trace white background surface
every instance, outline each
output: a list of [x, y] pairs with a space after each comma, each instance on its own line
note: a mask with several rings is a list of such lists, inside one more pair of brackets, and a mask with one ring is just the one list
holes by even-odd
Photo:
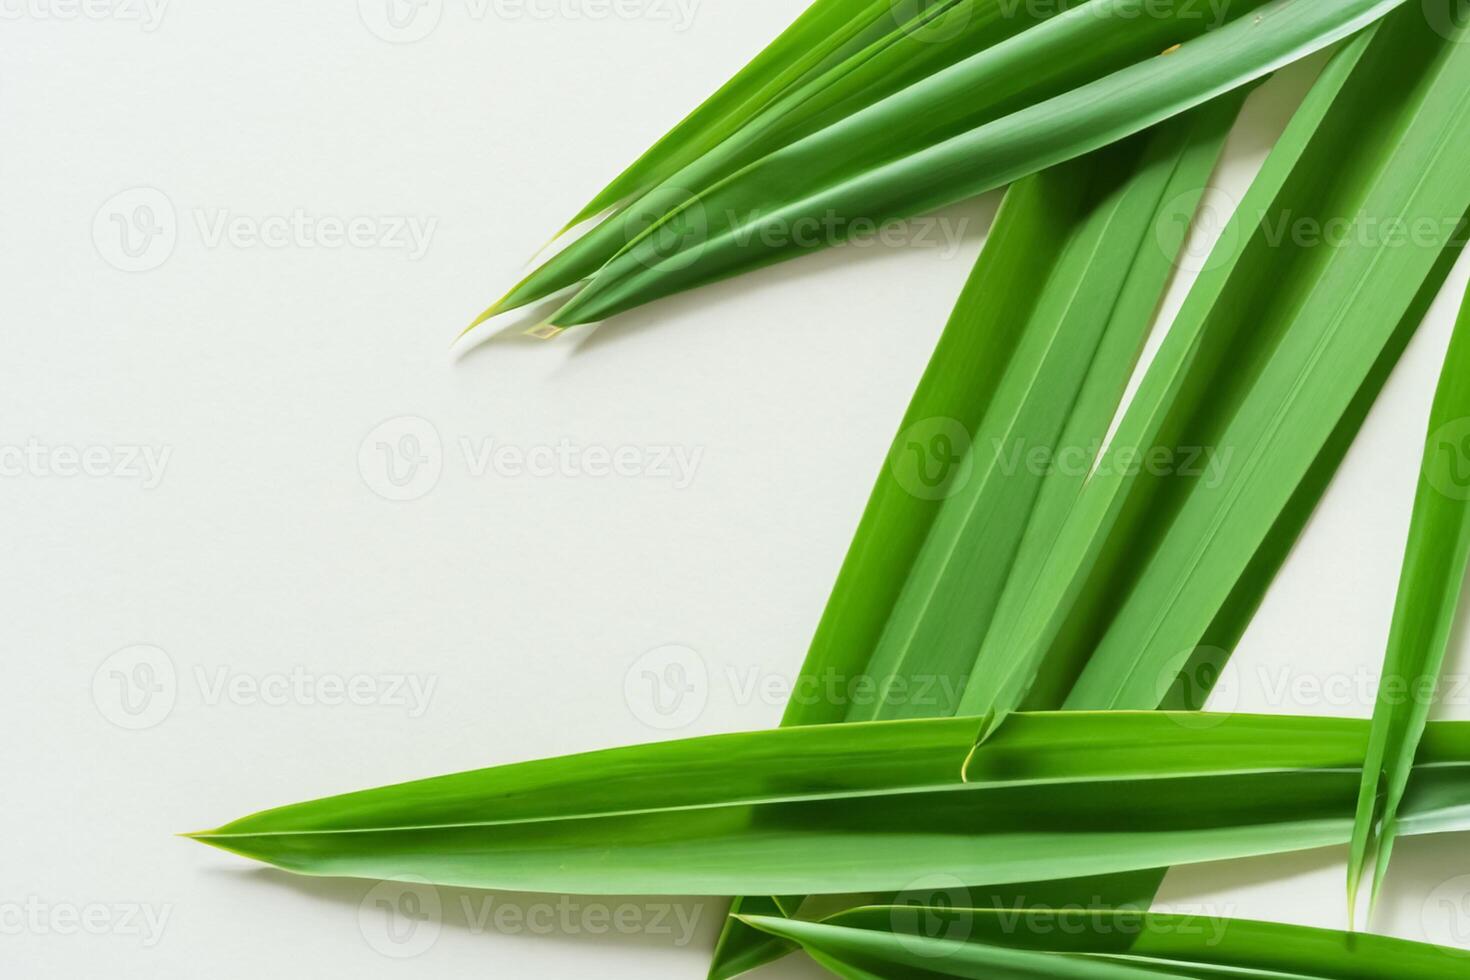
[[[655, 738], [767, 727], [780, 718], [782, 697], [761, 695], [795, 673], [893, 430], [982, 240], [995, 198], [945, 212], [960, 247], [841, 250], [685, 296], [553, 343], [492, 343], [453, 363], [446, 350], [457, 329], [504, 288], [537, 245], [611, 175], [775, 35], [801, 6], [792, 0], [676, 5], [631, 4], [640, 16], [593, 18], [545, 1], [552, 17], [503, 16], [473, 0], [430, 0], [413, 44], [382, 40], [379, 1], [167, 3], [160, 20], [129, 2], [71, 17], [65, 0], [6, 0], [0, 31], [0, 332], [0, 443], [46, 454], [1, 479], [4, 783], [0, 823], [0, 967], [8, 976], [421, 977], [702, 977], [722, 905], [699, 902], [643, 934], [599, 936], [596, 901], [565, 910], [540, 897], [487, 896], [442, 891], [443, 919], [395, 945], [365, 883], [293, 880], [169, 836], [276, 804], [431, 774]], [[1366, 717], [1387, 631], [1429, 400], [1466, 272], [1463, 265], [1402, 364], [1236, 659], [1235, 708]], [[1341, 926], [1342, 854], [1335, 851], [1174, 872], [1160, 900], [1215, 913]], [[1379, 929], [1470, 947], [1470, 854], [1458, 839], [1401, 843]], [[672, 643], [695, 650], [709, 676], [707, 701], [662, 730], [637, 682], [639, 657]], [[294, 216], [363, 220], [378, 237], [406, 217], [430, 232], [423, 255], [384, 246], [251, 243], [248, 233]], [[1256, 94], [1217, 183], [1241, 190], [1302, 89], [1300, 71]], [[626, 476], [519, 472], [506, 463], [476, 472], [473, 450], [632, 447]], [[411, 435], [430, 464], [395, 503], [381, 448], [408, 450]], [[164, 231], [130, 271], [115, 218], [147, 218]], [[126, 474], [130, 446], [169, 453], [159, 481]], [[664, 446], [695, 462], [691, 481], [659, 472]], [[62, 477], [68, 446], [111, 475]], [[371, 705], [315, 703], [356, 678]], [[70, 911], [94, 908], [91, 932], [68, 926]], [[154, 698], [123, 688], [153, 670]], [[433, 685], [419, 702], [395, 678]], [[816, 975], [794, 959], [771, 976]], [[1470, 644], [1458, 643], [1457, 677], [1470, 665]], [[1445, 714], [1470, 717], [1465, 691]], [[279, 677], [310, 680], [277, 697]]]

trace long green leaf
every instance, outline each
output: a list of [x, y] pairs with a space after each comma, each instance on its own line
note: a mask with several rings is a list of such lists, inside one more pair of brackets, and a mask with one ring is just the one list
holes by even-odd
[[[644, 234], [606, 267], [550, 321], [558, 326], [589, 322], [666, 295], [841, 241], [858, 218], [877, 221], [919, 213], [957, 201], [1115, 142], [1251, 81], [1352, 34], [1401, 4], [1404, 0], [1343, 0], [1330, 4], [1285, 0], [1272, 0], [1251, 14], [1189, 41], [1173, 53], [1150, 58], [926, 148], [857, 173], [843, 162], [916, 114], [933, 110], [923, 93], [926, 85], [955, 85], [960, 93], [969, 91], [957, 78], [974, 67], [974, 57], [764, 159], [703, 193]], [[1070, 25], [1069, 17], [1106, 25], [1113, 6], [1127, 0], [1098, 0], [1053, 19], [976, 58], [1035, 41], [1032, 36]], [[834, 223], [839, 225], [831, 235], [794, 234]], [[1035, 57], [1026, 57], [1012, 71], [1031, 71]], [[1135, 18], [1116, 13], [1139, 32], [1147, 30]]]
[[[1233, 219], [1218, 266], [1201, 276], [1123, 422], [1111, 452], [1143, 459], [1160, 447], [1172, 452], [1192, 445], [1231, 455], [1210, 482], [1116, 465], [1100, 471], [1070, 515], [1043, 575], [1005, 598], [980, 663], [1007, 675], [1003, 690], [966, 698], [962, 711], [999, 718], [1024, 701], [1038, 663], [1054, 655], [1087, 664], [1067, 704], [1106, 707], [1156, 698], [1227, 602], [1389, 349], [1428, 278], [1443, 268], [1444, 250], [1470, 199], [1451, 148], [1470, 136], [1470, 107], [1454, 94], [1470, 80], [1470, 51], [1430, 31], [1417, 9], [1391, 19], [1371, 38], [1361, 38], [1333, 64]], [[1281, 223], [1341, 216], [1432, 225], [1435, 236], [1406, 243], [1357, 239], [1319, 248], [1283, 233]]]
[[[195, 837], [206, 843], [301, 874], [378, 878], [414, 876], [443, 885], [597, 894], [820, 894], [902, 889], [926, 873], [941, 872], [975, 883], [1002, 883], [1125, 871], [1342, 844], [1349, 838], [1368, 724], [1346, 720], [1221, 716], [1215, 728], [1191, 730], [1191, 717], [1159, 712], [1026, 715], [971, 754], [972, 718], [800, 728], [671, 742], [464, 773], [266, 811]], [[1402, 833], [1444, 832], [1470, 826], [1470, 724], [1431, 724], [1401, 814]]]
[[[1241, 102], [1234, 93], [1151, 133], [1016, 183], [1009, 191], [970, 281], [955, 308], [885, 466], [803, 668], [800, 690], [823, 690], [822, 678], [867, 678], [876, 695], [844, 709], [841, 699], [797, 698], [788, 710], [786, 724], [950, 715], [966, 680], [976, 642], [963, 636], [913, 638], [914, 621], [904, 622], [900, 588], [910, 608], [934, 609], [942, 585], [951, 598], [943, 613], [984, 629], [987, 588], [996, 599], [1010, 563], [1028, 561], [1069, 506], [1092, 459], [1085, 454], [1106, 433], [1172, 267], [1171, 255], [1153, 241], [1154, 226], [1187, 222]], [[722, 980], [793, 949], [731, 917], [727, 918], [710, 976]], [[1076, 448], [1081, 465], [1015, 471], [1013, 455], [1046, 446]], [[954, 575], [946, 557], [966, 550], [975, 557], [968, 576]], [[930, 574], [910, 569], [919, 554], [929, 555]], [[1068, 297], [1062, 304], [1039, 301], [1048, 294]], [[955, 455], [935, 453], [936, 439]], [[913, 597], [927, 577], [924, 600]], [[749, 911], [737, 898], [732, 913]]]
[[[917, 11], [911, 19], [899, 24], [894, 17], [877, 19], [888, 31], [844, 59], [793, 84], [717, 142], [681, 156], [685, 162], [676, 169], [660, 171], [659, 179], [645, 182], [616, 215], [608, 217], [539, 266], [471, 324], [471, 328], [500, 313], [537, 302], [592, 276], [650, 225], [720, 179], [774, 151], [846, 117], [962, 59], [965, 55], [986, 49], [1057, 13], [1055, 9], [999, 0], [944, 0]], [[979, 120], [1004, 92], [980, 90], [975, 97], [939, 106], [924, 120], [930, 132], [954, 116]], [[1039, 80], [1023, 74], [1007, 80], [1005, 90], [1036, 85]], [[894, 133], [864, 150], [897, 144], [902, 134]]]
[[736, 75], [594, 197], [569, 224], [574, 225], [593, 216], [652, 186], [692, 158], [713, 146], [756, 114], [792, 85], [815, 72], [835, 54], [847, 48], [890, 13], [890, 0], [816, 0], [793, 24]]
[[1358, 807], [1349, 866], [1349, 906], [1355, 914], [1359, 880], [1370, 848], [1376, 846], [1378, 855], [1372, 890], [1374, 900], [1390, 859], [1399, 809], [1412, 767], [1414, 754], [1428, 718], [1470, 565], [1470, 306], [1469, 302], [1457, 323], [1434, 402], [1392, 629], [1380, 684]]
[[[920, 14], [929, 24], [905, 23], [843, 62], [787, 91], [740, 129], [663, 180], [615, 218], [605, 221], [539, 267], [477, 320], [539, 300], [593, 275], [647, 229], [737, 170], [829, 126], [809, 147], [808, 160], [825, 156], [825, 165], [837, 173], [856, 173], [956, 135], [1013, 110], [1071, 89], [1205, 30], [1207, 23], [1192, 4], [1169, 3], [1123, 26], [1114, 12], [1128, 9], [1114, 0], [1056, 15], [1061, 6], [1017, 4], [1003, 0], [945, 0]], [[1228, 12], [1240, 17], [1266, 0], [1229, 0]], [[769, 187], [782, 187], [786, 179], [773, 179]]]
[[[948, 497], [910, 574], [869, 666], [881, 692], [869, 705], [849, 713], [848, 720], [952, 713], [1009, 576], [1042, 559], [1092, 467], [1095, 453], [1115, 415], [1171, 270], [1169, 256], [1154, 239], [1154, 229], [1164, 222], [1187, 221], [1244, 97], [1234, 93], [1143, 138], [1127, 141], [1042, 175], [1056, 225], [1052, 249], [1033, 260], [1041, 276], [1027, 291], [1035, 297], [991, 409], [975, 432], [963, 483]], [[934, 706], [883, 697], [892, 687], [909, 691], [937, 685], [950, 695]]]
[[951, 977], [993, 980], [1000, 978], [1072, 978], [1076, 980], [1152, 980], [1159, 977], [1212, 978], [1239, 980], [1450, 980], [1464, 976], [1463, 956], [1458, 950], [1388, 938], [1211, 916], [1086, 909], [871, 907], [844, 913], [819, 923], [768, 917], [750, 917], [752, 925], [797, 942], [841, 965], [838, 974], [880, 978]]

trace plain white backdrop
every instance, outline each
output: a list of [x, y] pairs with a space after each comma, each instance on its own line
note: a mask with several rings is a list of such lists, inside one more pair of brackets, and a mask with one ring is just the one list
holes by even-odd
[[[0, 397], [4, 780], [0, 820], [0, 967], [8, 976], [277, 977], [702, 977], [723, 904], [376, 890], [368, 883], [295, 880], [172, 837], [268, 806], [421, 776], [599, 747], [774, 725], [896, 424], [985, 234], [995, 196], [944, 211], [943, 235], [894, 247], [846, 248], [675, 299], [552, 342], [491, 343], [453, 361], [449, 341], [586, 198], [778, 32], [801, 8], [800, 0], [523, 0], [334, 0], [316, 4], [179, 0], [0, 0]], [[1430, 397], [1467, 273], [1463, 264], [1409, 351], [1235, 659], [1226, 708], [1367, 717], [1389, 622]], [[1330, 851], [1172, 872], [1162, 906], [1326, 926], [1343, 925], [1343, 853]], [[1470, 948], [1470, 854], [1459, 839], [1404, 841], [1376, 929]], [[1297, 68], [1255, 94], [1216, 181], [1226, 202], [1246, 185], [1309, 77]], [[792, 959], [770, 976], [815, 977], [813, 966]], [[1457, 642], [1455, 677], [1470, 671], [1470, 644]], [[1470, 717], [1460, 686], [1443, 713]], [[1188, 273], [1172, 286], [1165, 321], [1187, 288]]]

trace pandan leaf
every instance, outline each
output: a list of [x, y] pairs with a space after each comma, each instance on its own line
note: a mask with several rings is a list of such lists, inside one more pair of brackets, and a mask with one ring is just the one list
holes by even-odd
[[1164, 914], [1140, 910], [1123, 911], [1019, 906], [1010, 908], [873, 907], [854, 910], [821, 922], [754, 916], [747, 919], [754, 926], [800, 944], [837, 966], [838, 975], [880, 978], [949, 977], [988, 980], [1011, 978], [1094, 980], [1155, 980], [1160, 977], [1231, 980], [1449, 980], [1463, 976], [1463, 956], [1459, 950], [1388, 938], [1213, 916]]
[[[973, 99], [972, 86], [957, 79], [966, 71], [979, 71], [972, 58], [767, 157], [695, 197], [649, 229], [609, 263], [549, 322], [560, 327], [598, 320], [653, 299], [788, 258], [840, 241], [858, 218], [879, 221], [921, 213], [994, 188], [1122, 139], [1243, 85], [1356, 32], [1401, 4], [1403, 0], [1341, 0], [1330, 5], [1292, 0], [1272, 0], [1245, 17], [1050, 99], [1041, 100], [976, 128], [880, 164], [851, 169], [848, 159], [871, 160], [873, 140], [914, 125], [913, 116], [934, 110], [925, 86]], [[1048, 21], [977, 57], [992, 57], [982, 68], [993, 71], [1000, 52], [1024, 45], [1028, 51], [1009, 72], [1035, 69], [1034, 35], [1053, 37], [1078, 18], [1092, 28], [1075, 34], [1099, 44], [1096, 24], [1108, 25], [1110, 8], [1128, 0], [1096, 0]], [[1113, 14], [1141, 35], [1147, 29], [1131, 14]], [[1085, 55], [1085, 49], [1068, 47], [1045, 56]], [[835, 225], [833, 234], [794, 233]]]
[[[973, 883], [1002, 883], [1110, 873], [1327, 846], [1349, 840], [1368, 723], [1349, 720], [1225, 716], [1203, 731], [1188, 716], [1162, 712], [1021, 715], [982, 747], [970, 744], [977, 719], [938, 719], [800, 728], [678, 741], [495, 768], [361, 792], [263, 812], [194, 836], [200, 841], [295, 873], [384, 879], [410, 876], [441, 885], [592, 894], [824, 894], [902, 890], [927, 873], [942, 872]], [[1470, 825], [1470, 724], [1430, 724], [1400, 817], [1402, 833], [1446, 832]]]
[[1400, 583], [1399, 593], [1375, 710], [1353, 838], [1349, 874], [1349, 905], [1355, 913], [1358, 885], [1370, 847], [1377, 847], [1377, 863], [1372, 890], [1374, 900], [1390, 859], [1400, 805], [1412, 768], [1414, 754], [1430, 714], [1435, 686], [1442, 669], [1470, 563], [1470, 308], [1468, 304], [1458, 320], [1436, 393]]

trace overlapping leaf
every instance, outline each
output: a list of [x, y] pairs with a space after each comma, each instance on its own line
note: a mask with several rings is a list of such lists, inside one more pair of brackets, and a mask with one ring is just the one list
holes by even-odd
[[1359, 877], [1370, 850], [1376, 846], [1377, 858], [1372, 891], [1375, 899], [1391, 855], [1399, 808], [1411, 770], [1416, 747], [1429, 717], [1435, 687], [1444, 662], [1470, 561], [1470, 308], [1461, 313], [1446, 359], [1434, 403], [1391, 635], [1381, 679], [1355, 826], [1349, 870], [1349, 911], [1355, 915]]
[[[1446, 270], [1445, 255], [1470, 200], [1453, 148], [1470, 138], [1470, 105], [1457, 95], [1470, 80], [1470, 49], [1431, 30], [1416, 9], [1388, 21], [1333, 62], [1232, 220], [1225, 242], [1195, 286], [1122, 424], [1110, 452], [1146, 457], [1160, 448], [1175, 454], [1191, 445], [1221, 462], [1212, 481], [1139, 466], [1101, 468], [1068, 518], [1045, 569], [1004, 597], [977, 668], [1006, 676], [1000, 690], [967, 695], [962, 711], [999, 718], [1024, 701], [1040, 661], [1057, 656], [1082, 669], [1068, 706], [1137, 706], [1164, 693], [1296, 503], [1300, 488], [1361, 403], [1360, 395], [1401, 341], [1405, 318], [1416, 312], [1426, 285]], [[1345, 215], [1354, 233], [1327, 246], [1296, 235], [1301, 222], [1320, 227]], [[1382, 236], [1405, 224], [1434, 233], [1402, 241]]]
[[909, 907], [864, 907], [819, 923], [767, 917], [750, 917], [751, 924], [802, 945], [841, 977], [904, 980], [935, 978], [1070, 980], [1155, 980], [1160, 977], [1228, 980], [1449, 980], [1463, 976], [1464, 960], [1461, 951], [1401, 940], [1211, 916], [1028, 906], [977, 909]]
[[[953, 714], [995, 599], [1012, 563], [1033, 561], [1073, 499], [1114, 413], [1171, 269], [1171, 254], [1154, 240], [1154, 228], [1187, 222], [1241, 103], [1233, 94], [1153, 132], [1021, 181], [1009, 191], [983, 252], [940, 341], [877, 486], [803, 668], [803, 689], [821, 689], [821, 680], [865, 678], [872, 696], [844, 706], [844, 699], [797, 699], [788, 713], [788, 724]], [[792, 947], [729, 918], [710, 975], [729, 978]], [[1016, 465], [1015, 457], [1051, 447], [1071, 465]]]
[[[943, 719], [802, 728], [680, 741], [509, 766], [389, 787], [272, 810], [194, 836], [204, 842], [296, 873], [373, 878], [414, 877], [444, 885], [574, 893], [669, 894], [821, 894], [903, 889], [925, 874], [940, 871], [973, 883], [1000, 883], [1124, 871], [1317, 847], [1347, 842], [1368, 730], [1364, 721], [1219, 716], [1216, 726], [1200, 730], [1196, 718], [1160, 712], [1090, 714], [1069, 712], [1022, 717], [971, 755], [972, 719]], [[1400, 818], [1403, 833], [1441, 832], [1470, 826], [1470, 724], [1430, 725]]]
[[[1117, 12], [1129, 0], [1093, 0], [935, 75], [742, 169], [673, 210], [615, 257], [550, 321], [558, 326], [590, 322], [665, 295], [839, 242], [864, 220], [877, 222], [919, 213], [957, 201], [1107, 145], [1203, 103], [1358, 31], [1401, 4], [1402, 0], [1344, 0], [1330, 5], [1274, 0], [1161, 56], [1155, 24], [1172, 26], [1177, 37], [1188, 26]], [[931, 145], [912, 145], [932, 116], [949, 125], [940, 109], [957, 99], [982, 102], [985, 83], [1005, 89], [1018, 76], [1052, 74], [1045, 66], [1059, 60], [1108, 68], [1131, 57], [1133, 64], [950, 137], [941, 129]], [[876, 156], [897, 134], [902, 155], [880, 163]], [[1148, 51], [1127, 51], [1119, 38], [1147, 43]], [[833, 228], [820, 235], [797, 230]]]

